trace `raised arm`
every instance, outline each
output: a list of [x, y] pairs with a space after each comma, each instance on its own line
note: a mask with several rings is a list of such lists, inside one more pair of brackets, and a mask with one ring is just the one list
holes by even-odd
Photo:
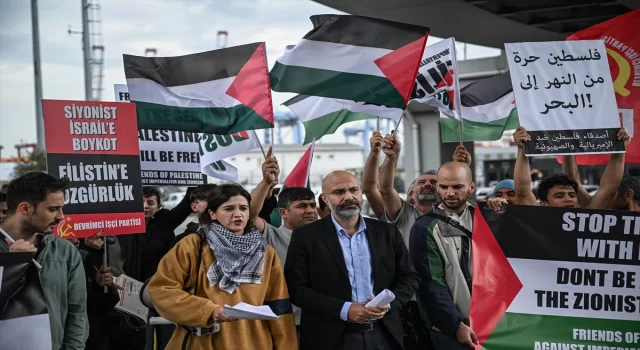
[[364, 167], [362, 179], [363, 191], [376, 218], [381, 217], [384, 213], [384, 205], [382, 197], [378, 188], [378, 178], [380, 153], [383, 139], [381, 133], [377, 131], [374, 131], [370, 140], [370, 153]]
[[518, 152], [515, 166], [514, 175], [515, 191], [516, 195], [515, 200], [515, 204], [524, 205], [536, 205], [536, 199], [531, 189], [531, 172], [529, 162], [524, 152], [524, 143], [531, 141], [531, 138], [524, 128], [520, 126], [516, 130], [513, 135], [514, 139], [518, 148]]
[[273, 186], [278, 183], [278, 179], [280, 171], [278, 163], [276, 158], [272, 156], [272, 149], [269, 148], [266, 158], [262, 165], [262, 174], [263, 178], [256, 188], [251, 193], [250, 215], [250, 219], [261, 232], [264, 232], [266, 222], [258, 216], [266, 198], [272, 190]]
[[[601, 179], [600, 186], [596, 194], [595, 194], [588, 207], [592, 209], [609, 209], [616, 192], [618, 189], [622, 180], [624, 173], [625, 157], [625, 153], [611, 154], [609, 162]], [[626, 148], [630, 142], [631, 138], [624, 128], [621, 128], [617, 134], [618, 140], [622, 140]]]
[[388, 220], [392, 221], [396, 220], [399, 213], [402, 207], [402, 201], [398, 193], [394, 187], [394, 181], [399, 155], [401, 151], [401, 145], [394, 135], [386, 135], [383, 140], [382, 149], [386, 156], [386, 158], [380, 170], [380, 179], [379, 190], [383, 200], [385, 213]]
[[167, 221], [162, 224], [170, 225], [171, 232], [179, 226], [185, 221], [192, 212], [191, 206], [190, 195], [194, 187], [189, 187], [184, 197], [178, 205], [169, 211], [169, 215], [167, 217]]
[[581, 184], [581, 179], [576, 160], [574, 155], [563, 156], [563, 173], [568, 176], [578, 184], [578, 188], [577, 195], [578, 203], [581, 208], [587, 208], [589, 205], [592, 199], [588, 192], [584, 188]]

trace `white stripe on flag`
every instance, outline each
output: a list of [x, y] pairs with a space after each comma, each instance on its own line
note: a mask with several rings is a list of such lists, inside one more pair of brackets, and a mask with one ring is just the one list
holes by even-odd
[[[378, 48], [348, 45], [319, 41], [302, 39], [298, 44], [286, 51], [277, 61], [282, 65], [286, 65], [329, 70], [333, 71], [385, 77], [384, 73], [377, 66], [374, 61], [379, 58], [393, 51], [391, 50]], [[331, 60], [326, 58], [331, 56]]]
[[227, 91], [235, 79], [235, 77], [228, 78], [181, 86], [165, 87], [151, 80], [140, 78], [127, 79], [127, 84], [131, 100], [177, 107], [198, 108], [227, 108], [242, 104], [232, 97], [226, 94]]

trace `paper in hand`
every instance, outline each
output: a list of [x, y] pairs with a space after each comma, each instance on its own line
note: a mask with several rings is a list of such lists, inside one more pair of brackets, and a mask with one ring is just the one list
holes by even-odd
[[386, 289], [385, 289], [381, 292], [364, 306], [368, 308], [373, 307], [377, 307], [386, 305], [390, 304], [394, 299], [395, 301], [395, 295], [390, 290]]
[[234, 306], [224, 305], [224, 312], [229, 316], [241, 320], [275, 320], [279, 319], [279, 316], [275, 315], [269, 306], [264, 305], [260, 306], [256, 306], [248, 304], [241, 302]]

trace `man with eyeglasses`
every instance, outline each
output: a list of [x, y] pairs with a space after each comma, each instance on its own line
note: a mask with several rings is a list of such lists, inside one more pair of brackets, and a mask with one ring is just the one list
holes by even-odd
[[[400, 311], [417, 289], [418, 277], [410, 262], [408, 252], [401, 235], [396, 226], [374, 219], [364, 218], [361, 214], [363, 199], [360, 183], [354, 175], [344, 171], [336, 171], [325, 177], [322, 186], [322, 198], [332, 212], [328, 217], [294, 230], [292, 234], [284, 270], [291, 301], [302, 309], [300, 348], [309, 350], [342, 349], [372, 350], [403, 349], [403, 335]], [[396, 297], [390, 304], [376, 307], [365, 307], [366, 303], [386, 288]]]

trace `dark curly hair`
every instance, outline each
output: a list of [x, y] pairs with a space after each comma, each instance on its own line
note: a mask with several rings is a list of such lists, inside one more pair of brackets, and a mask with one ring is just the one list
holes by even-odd
[[541, 180], [537, 189], [537, 193], [540, 200], [545, 202], [548, 201], [548, 194], [551, 189], [556, 186], [563, 187], [571, 187], [574, 191], [578, 192], [578, 186], [577, 182], [573, 180], [568, 176], [564, 174], [558, 174]]
[[68, 178], [59, 179], [43, 172], [30, 172], [11, 181], [8, 185], [6, 195], [7, 207], [7, 211], [10, 215], [15, 213], [20, 203], [27, 202], [36, 207], [45, 200], [50, 193], [63, 192], [66, 190], [68, 183]]

